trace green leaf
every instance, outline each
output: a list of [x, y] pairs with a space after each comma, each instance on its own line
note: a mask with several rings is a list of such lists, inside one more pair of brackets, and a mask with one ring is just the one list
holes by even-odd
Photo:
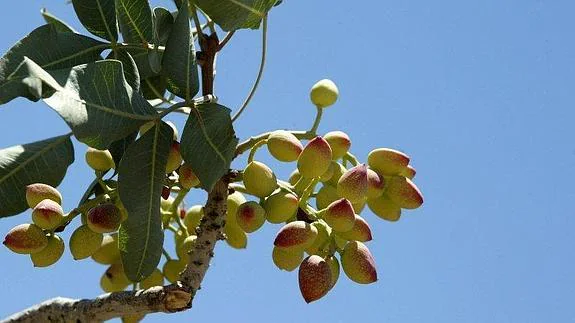
[[72, 3], [77, 16], [80, 21], [88, 31], [94, 35], [113, 42], [117, 42], [118, 38], [118, 32], [114, 0], [72, 0]]
[[116, 10], [121, 32], [123, 36], [124, 42], [131, 43], [135, 43], [148, 44], [153, 43], [154, 32], [153, 27], [152, 12], [148, 2], [148, 0], [116, 0]]
[[168, 90], [174, 94], [189, 102], [199, 90], [199, 84], [194, 45], [193, 39], [190, 27], [189, 14], [187, 8], [183, 8], [179, 12], [174, 24], [166, 46], [162, 61], [162, 73], [167, 77], [168, 83]]
[[158, 99], [162, 99], [167, 87], [167, 81], [166, 77], [160, 75], [160, 76], [151, 77], [146, 79], [142, 80], [141, 85], [142, 96], [148, 100]]
[[164, 8], [160, 7], [153, 8], [154, 19], [155, 33], [155, 37], [158, 41], [158, 44], [164, 46], [166, 43], [171, 32], [174, 21], [174, 17], [171, 12]]
[[183, 131], [181, 142], [181, 153], [184, 160], [189, 163], [195, 174], [199, 177], [201, 187], [208, 191], [210, 191], [216, 182], [229, 170], [230, 164], [233, 158], [238, 139], [235, 134], [230, 116], [230, 109], [220, 105], [211, 103], [212, 104], [205, 104], [192, 108]]
[[[91, 38], [70, 32], [58, 32], [54, 25], [48, 24], [36, 29], [13, 46], [0, 60], [0, 104], [6, 103], [19, 96], [23, 96], [33, 100], [40, 99], [30, 94], [28, 86], [22, 83], [23, 78], [18, 76], [18, 69], [22, 68], [24, 57], [28, 57], [43, 69], [50, 70], [66, 68], [100, 59], [100, 54], [108, 45]], [[39, 82], [27, 78], [27, 82]]]
[[198, 7], [203, 11], [216, 23], [224, 30], [228, 31], [246, 28], [254, 29], [258, 29], [262, 19], [267, 12], [276, 4], [277, 0], [195, 0]]
[[124, 74], [126, 81], [132, 88], [135, 92], [139, 92], [140, 88], [140, 76], [137, 65], [134, 60], [130, 53], [126, 51], [117, 50], [111, 52], [106, 59], [115, 59], [121, 61], [122, 63]]
[[120, 165], [121, 160], [127, 149], [130, 145], [134, 143], [138, 135], [138, 131], [136, 131], [126, 137], [116, 141], [112, 143], [108, 149], [112, 156], [116, 166]]
[[47, 24], [49, 24], [53, 25], [55, 29], [59, 32], [69, 32], [76, 33], [76, 31], [69, 25], [63, 21], [53, 15], [47, 11], [48, 10], [44, 8], [40, 10], [43, 17]]
[[149, 130], [133, 144], [128, 148], [119, 167], [118, 188], [119, 196], [128, 213], [128, 219], [122, 223], [119, 234], [119, 244], [125, 273], [131, 281], [139, 281], [151, 274], [157, 266], [161, 257], [163, 245], [163, 234], [160, 210], [160, 202], [163, 185], [166, 174], [166, 164], [173, 137], [173, 131], [170, 126], [163, 122]]
[[35, 183], [44, 183], [55, 187], [60, 184], [66, 173], [68, 166], [72, 164], [74, 160], [74, 150], [69, 134], [40, 141], [11, 147], [0, 150], [0, 217], [12, 216], [25, 211], [28, 207], [25, 196], [26, 186]]
[[[44, 101], [57, 112], [71, 128], [76, 138], [80, 141], [92, 147], [99, 149], [107, 149], [111, 143], [127, 136], [135, 131], [144, 123], [156, 118], [157, 112], [139, 93], [135, 92], [127, 83], [125, 79], [121, 62], [114, 60], [105, 60], [78, 66], [71, 69], [52, 71], [53, 80], [43, 80], [50, 83], [55, 93]], [[57, 81], [55, 86], [53, 79]]]

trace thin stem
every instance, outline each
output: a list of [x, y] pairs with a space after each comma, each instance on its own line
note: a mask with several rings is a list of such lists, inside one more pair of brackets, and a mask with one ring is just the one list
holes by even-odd
[[241, 107], [235, 114], [232, 118], [232, 123], [240, 116], [247, 106], [251, 100], [255, 93], [257, 89], [261, 79], [262, 78], [266, 60], [267, 48], [267, 14], [263, 16], [262, 39], [262, 45], [261, 60], [259, 70], [254, 84], [248, 96], [244, 102]]
[[344, 158], [350, 162], [355, 166], [359, 165], [360, 163], [359, 161], [354, 155], [349, 152], [348, 151], [344, 157]]
[[167, 115], [168, 114], [172, 112], [188, 106], [190, 105], [189, 103], [185, 102], [180, 102], [175, 104], [164, 110], [159, 114], [158, 113], [157, 119], [161, 119]]
[[162, 252], [164, 256], [167, 260], [171, 260], [172, 259], [168, 252], [163, 248], [162, 247]]
[[316, 107], [317, 111], [316, 116], [313, 124], [312, 127], [309, 132], [315, 135], [320, 124], [323, 113], [323, 109], [318, 106]]
[[[239, 144], [236, 149], [236, 156], [241, 154], [250, 149], [256, 144], [260, 141], [268, 138], [271, 132], [267, 132], [253, 137]], [[298, 139], [311, 139], [316, 136], [308, 131], [288, 131], [291, 133]]]
[[189, 190], [185, 189], [181, 189], [178, 193], [171, 206], [169, 212], [180, 228], [183, 232], [186, 237], [187, 235], [187, 231], [185, 226], [180, 216], [177, 211], [179, 206], [187, 194], [188, 194]]
[[235, 30], [231, 30], [233, 31], [228, 32], [218, 46], [218, 47], [217, 51], [221, 51], [231, 39], [235, 33]]
[[216, 33], [216, 31], [213, 20], [202, 10], [198, 8], [199, 12], [202, 14], [206, 21], [206, 23], [210, 29], [210, 30], [212, 33]]
[[263, 139], [261, 140], [253, 146], [248, 157], [248, 163], [252, 162], [258, 149], [264, 145], [267, 144], [267, 139]]
[[190, 0], [191, 8], [190, 7], [189, 10], [197, 30], [198, 37], [200, 40], [204, 40], [205, 36], [202, 31], [203, 29], [198, 16], [197, 13], [195, 2], [196, 1], [192, 0], [191, 2]]

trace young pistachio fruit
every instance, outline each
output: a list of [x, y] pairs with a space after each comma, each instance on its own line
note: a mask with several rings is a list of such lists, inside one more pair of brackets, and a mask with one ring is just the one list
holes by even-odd
[[184, 163], [178, 170], [180, 184], [183, 188], [188, 190], [199, 185], [200, 183], [199, 179], [193, 171], [190, 165], [186, 163]]
[[277, 191], [279, 192], [274, 193], [267, 198], [263, 203], [263, 207], [265, 211], [266, 220], [271, 223], [281, 223], [285, 222], [290, 218], [297, 212], [299, 200], [294, 194], [281, 190]]
[[111, 154], [108, 150], [100, 150], [90, 147], [89, 146], [85, 154], [85, 159], [88, 165], [94, 170], [104, 172], [116, 167], [113, 158]]
[[419, 207], [423, 204], [423, 195], [415, 184], [409, 179], [402, 176], [391, 176], [386, 178], [386, 187], [385, 194], [396, 204], [400, 207], [406, 209], [415, 209]]
[[363, 200], [358, 202], [352, 203], [354, 209], [356, 214], [360, 214], [364, 208], [367, 203], [367, 199], [363, 199]]
[[57, 235], [53, 234], [47, 237], [48, 243], [46, 247], [40, 251], [36, 253], [30, 255], [32, 261], [35, 267], [46, 267], [50, 266], [55, 263], [60, 259], [63, 254], [65, 246], [63, 240]]
[[304, 259], [299, 268], [298, 278], [300, 291], [305, 301], [308, 303], [315, 301], [326, 295], [331, 288], [332, 278], [331, 270], [329, 264], [321, 257], [317, 255], [312, 255]]
[[204, 214], [204, 209], [202, 205], [195, 205], [190, 208], [189, 208], [185, 214], [183, 221], [189, 233], [194, 233], [196, 228], [200, 225], [201, 220]]
[[89, 257], [95, 253], [100, 247], [102, 243], [103, 239], [103, 234], [94, 232], [86, 225], [82, 225], [75, 230], [72, 234], [69, 241], [70, 252], [71, 252], [75, 260], [80, 260]]
[[368, 155], [368, 166], [376, 172], [381, 175], [399, 175], [408, 166], [410, 159], [407, 155], [399, 151], [387, 148], [379, 148], [371, 151]]
[[338, 182], [341, 177], [347, 170], [343, 165], [338, 162], [332, 160], [329, 168], [333, 168], [333, 173], [330, 179], [325, 182], [325, 184], [332, 185], [330, 186], [337, 187]]
[[142, 289], [147, 289], [156, 286], [163, 286], [164, 282], [164, 277], [162, 273], [159, 269], [156, 268], [149, 276], [144, 279], [139, 283], [139, 287]]
[[325, 209], [320, 212], [320, 216], [322, 216], [325, 221], [334, 231], [341, 232], [345, 232], [350, 231], [354, 227], [355, 219], [355, 213], [352, 205], [347, 199], [343, 198], [329, 204]]
[[336, 234], [340, 237], [346, 240], [353, 241], [367, 242], [372, 240], [372, 236], [371, 229], [369, 225], [365, 219], [358, 215], [355, 215], [355, 219], [354, 224], [351, 230], [344, 232], [337, 232]]
[[29, 207], [34, 208], [37, 204], [46, 199], [49, 199], [61, 205], [62, 201], [62, 197], [59, 191], [55, 188], [49, 185], [41, 183], [34, 183], [36, 184], [31, 184], [26, 187], [26, 200]]
[[243, 180], [246, 190], [252, 194], [261, 198], [269, 196], [278, 186], [276, 177], [273, 171], [268, 166], [263, 163], [257, 161], [253, 161], [248, 164], [244, 170], [243, 175]]
[[328, 205], [337, 200], [341, 197], [337, 194], [337, 189], [334, 187], [330, 185], [324, 184], [317, 193], [316, 198], [316, 205], [317, 209], [321, 210], [326, 208]]
[[287, 131], [281, 130], [277, 130], [270, 134], [267, 140], [267, 147], [271, 155], [278, 160], [284, 162], [290, 162], [294, 161], [298, 159], [299, 155], [303, 149], [303, 146], [299, 139], [298, 139], [291, 133]]
[[374, 171], [370, 169], [367, 169], [368, 188], [367, 191], [367, 198], [376, 198], [382, 195], [384, 191], [385, 183], [384, 177], [378, 174]]
[[227, 244], [233, 248], [238, 249], [244, 249], [247, 247], [248, 237], [246, 233], [236, 224], [232, 223], [227, 223], [224, 227], [224, 233], [226, 236], [226, 240]]
[[57, 228], [61, 223], [64, 216], [64, 212], [61, 206], [56, 202], [50, 199], [43, 200], [35, 206], [32, 212], [32, 219], [34, 223], [43, 229], [50, 230]]
[[337, 165], [332, 161], [329, 166], [326, 172], [321, 175], [319, 179], [322, 182], [328, 182], [334, 175], [335, 174]]
[[349, 241], [346, 245], [341, 254], [341, 264], [346, 275], [353, 281], [360, 284], [368, 284], [377, 281], [377, 276], [376, 265], [374, 259], [366, 245], [361, 242], [355, 241]]
[[325, 259], [328, 264], [330, 268], [331, 276], [331, 281], [330, 290], [334, 287], [338, 280], [340, 273], [340, 266], [339, 262], [336, 257], [332, 255], [333, 256], [330, 256]]
[[91, 256], [94, 261], [101, 264], [105, 265], [109, 265], [121, 262], [121, 257], [118, 244], [118, 235], [119, 234], [115, 233], [111, 235], [104, 235], [100, 246]]
[[176, 253], [181, 260], [187, 263], [189, 256], [188, 254], [192, 249], [195, 245], [197, 238], [195, 235], [190, 235], [181, 241], [177, 244], [176, 245]]
[[3, 242], [3, 244], [13, 252], [21, 254], [33, 254], [42, 251], [48, 244], [48, 239], [40, 227], [34, 224], [27, 224], [18, 225], [10, 230], [7, 234]]
[[311, 225], [317, 228], [318, 234], [314, 241], [310, 246], [305, 249], [305, 252], [309, 254], [309, 255], [321, 253], [328, 245], [327, 243], [330, 237], [332, 230], [325, 222], [320, 220], [312, 223]]
[[349, 200], [350, 202], [355, 203], [360, 202], [366, 199], [368, 190], [368, 182], [367, 167], [365, 164], [361, 164], [350, 169], [345, 173], [341, 177], [338, 182], [337, 189], [338, 195]]
[[87, 214], [87, 224], [91, 230], [97, 233], [107, 233], [114, 232], [118, 230], [122, 221], [122, 215], [119, 209], [115, 204], [110, 203], [106, 203], [97, 206], [89, 210]]
[[264, 209], [261, 205], [254, 201], [249, 201], [242, 204], [238, 207], [236, 215], [236, 219], [237, 223], [242, 230], [247, 233], [251, 233], [257, 231], [264, 223], [266, 218]]
[[407, 167], [402, 170], [399, 175], [400, 175], [412, 180], [415, 176], [416, 174], [416, 170], [413, 166], [409, 165], [407, 165]]
[[180, 272], [184, 270], [186, 266], [186, 262], [178, 259], [169, 259], [171, 260], [167, 260], [163, 267], [162, 272], [164, 276], [170, 283], [174, 283], [178, 280]]
[[303, 251], [299, 250], [290, 250], [273, 246], [272, 257], [274, 263], [279, 269], [288, 271], [292, 271], [298, 268], [304, 257]]
[[300, 174], [298, 169], [295, 169], [290, 175], [288, 180], [289, 184], [294, 185], [296, 184], [301, 177], [301, 174]]
[[101, 278], [100, 283], [102, 290], [108, 293], [122, 291], [127, 288], [130, 284], [129, 280], [125, 274], [122, 264], [113, 264], [109, 266]]
[[318, 136], [308, 142], [299, 156], [297, 166], [300, 174], [304, 177], [310, 179], [322, 176], [328, 169], [330, 165], [332, 157], [332, 152], [328, 143], [323, 137]]
[[310, 92], [310, 98], [313, 104], [320, 108], [324, 108], [333, 105], [337, 100], [339, 95], [339, 91], [335, 83], [328, 79], [322, 79], [313, 85]]
[[333, 160], [342, 158], [348, 152], [351, 145], [351, 141], [348, 135], [341, 131], [333, 131], [326, 133], [323, 137], [329, 144], [332, 150], [332, 156]]
[[366, 200], [371, 211], [379, 217], [383, 219], [388, 221], [395, 222], [399, 220], [401, 215], [401, 208], [396, 204], [385, 194], [381, 196], [376, 198]]
[[247, 201], [245, 197], [242, 193], [236, 191], [228, 196], [227, 201], [227, 207], [226, 224], [231, 223], [229, 224], [233, 224], [237, 226], [236, 216], [237, 210], [239, 206]]
[[168, 155], [166, 166], [166, 173], [169, 174], [179, 168], [183, 160], [181, 155], [180, 152], [180, 143], [177, 141], [173, 141], [170, 148]]
[[274, 241], [274, 245], [278, 247], [294, 250], [304, 250], [313, 244], [318, 234], [317, 228], [304, 221], [294, 221], [283, 226], [278, 232]]

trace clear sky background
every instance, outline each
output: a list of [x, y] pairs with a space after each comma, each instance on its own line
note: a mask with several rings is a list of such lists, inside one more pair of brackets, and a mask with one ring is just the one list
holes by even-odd
[[[389, 147], [407, 151], [418, 171], [416, 181], [426, 197], [424, 207], [406, 213], [398, 223], [387, 223], [365, 210], [364, 215], [373, 228], [374, 240], [368, 244], [378, 264], [380, 281], [363, 287], [341, 276], [337, 285], [324, 299], [308, 305], [300, 297], [296, 274], [277, 270], [271, 260], [272, 240], [279, 226], [269, 224], [250, 237], [248, 250], [238, 251], [219, 243], [213, 263], [190, 311], [173, 315], [156, 314], [146, 317], [149, 322], [565, 322], [575, 322], [574, 202], [575, 158], [575, 47], [573, 40], [575, 3], [565, 0], [454, 1], [373, 1], [363, 2], [287, 0], [269, 14], [269, 60], [261, 86], [249, 109], [235, 125], [240, 138], [277, 128], [308, 129], [316, 112], [308, 101], [308, 89], [317, 80], [328, 77], [336, 81], [342, 94], [337, 104], [327, 110], [319, 131], [342, 130], [351, 135], [353, 152], [364, 161], [372, 148]], [[16, 255], [3, 248], [0, 252], [0, 318], [53, 296], [94, 297], [100, 293], [98, 280], [106, 267], [88, 261], [75, 262], [67, 251], [59, 263], [50, 269], [34, 269], [27, 256]], [[236, 110], [249, 90], [259, 64], [260, 32], [240, 31], [218, 59], [217, 93], [221, 103]], [[38, 140], [68, 132], [66, 125], [47, 105], [18, 99], [0, 108], [0, 148]], [[0, 49], [2, 53], [42, 22], [39, 12], [43, 6], [83, 31], [66, 1], [30, 0], [5, 3], [0, 21]], [[74, 207], [92, 177], [83, 163], [75, 163], [61, 186], [66, 210]], [[30, 221], [30, 211], [17, 217], [0, 219], [2, 237], [12, 226]], [[284, 179], [296, 164], [273, 164]], [[77, 161], [82, 161], [85, 148], [76, 142]], [[260, 152], [257, 159], [272, 163], [266, 152]], [[189, 204], [199, 203], [203, 194], [187, 199]]]

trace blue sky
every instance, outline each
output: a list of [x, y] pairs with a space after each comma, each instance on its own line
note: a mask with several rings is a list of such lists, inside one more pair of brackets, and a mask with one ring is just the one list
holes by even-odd
[[[343, 276], [326, 298], [308, 305], [300, 297], [296, 272], [288, 273], [277, 270], [271, 260], [271, 247], [278, 225], [268, 225], [250, 237], [248, 250], [238, 251], [219, 244], [212, 266], [190, 311], [173, 315], [149, 315], [148, 322], [179, 322], [184, 320], [226, 322], [575, 322], [575, 271], [574, 252], [575, 212], [570, 204], [574, 199], [575, 160], [574, 125], [575, 46], [573, 40], [575, 4], [571, 1], [394, 1], [348, 2], [320, 0], [305, 2], [288, 0], [269, 14], [269, 60], [261, 86], [248, 110], [235, 125], [240, 138], [277, 128], [304, 129], [310, 126], [315, 111], [308, 101], [308, 88], [319, 79], [329, 77], [338, 83], [342, 95], [337, 104], [327, 110], [319, 131], [342, 130], [351, 135], [353, 152], [364, 161], [372, 148], [389, 147], [407, 151], [418, 171], [416, 182], [427, 198], [422, 209], [406, 212], [399, 223], [385, 223], [366, 210], [363, 214], [371, 225], [375, 239], [368, 244], [378, 264], [380, 281], [368, 286], [356, 285]], [[34, 269], [28, 258], [1, 249], [0, 253], [2, 297], [0, 318], [53, 296], [92, 297], [99, 294], [98, 280], [105, 268], [90, 261], [75, 262], [68, 253], [51, 269]], [[236, 110], [246, 95], [258, 68], [260, 34], [255, 31], [240, 31], [219, 58], [216, 91], [222, 103]], [[37, 140], [68, 132], [65, 123], [44, 104], [18, 99], [0, 108], [0, 148]], [[0, 49], [2, 53], [41, 22], [39, 11], [43, 6], [81, 30], [71, 6], [62, 1], [11, 1], [0, 21]], [[78, 161], [60, 186], [68, 210], [76, 203], [91, 178], [87, 166]], [[0, 220], [1, 235], [17, 224], [30, 221], [30, 213]], [[295, 164], [273, 164], [279, 175], [285, 179]], [[77, 161], [83, 160], [84, 147], [76, 142]], [[188, 204], [199, 203], [202, 193], [189, 198]], [[260, 160], [273, 163], [265, 153], [257, 153]]]

